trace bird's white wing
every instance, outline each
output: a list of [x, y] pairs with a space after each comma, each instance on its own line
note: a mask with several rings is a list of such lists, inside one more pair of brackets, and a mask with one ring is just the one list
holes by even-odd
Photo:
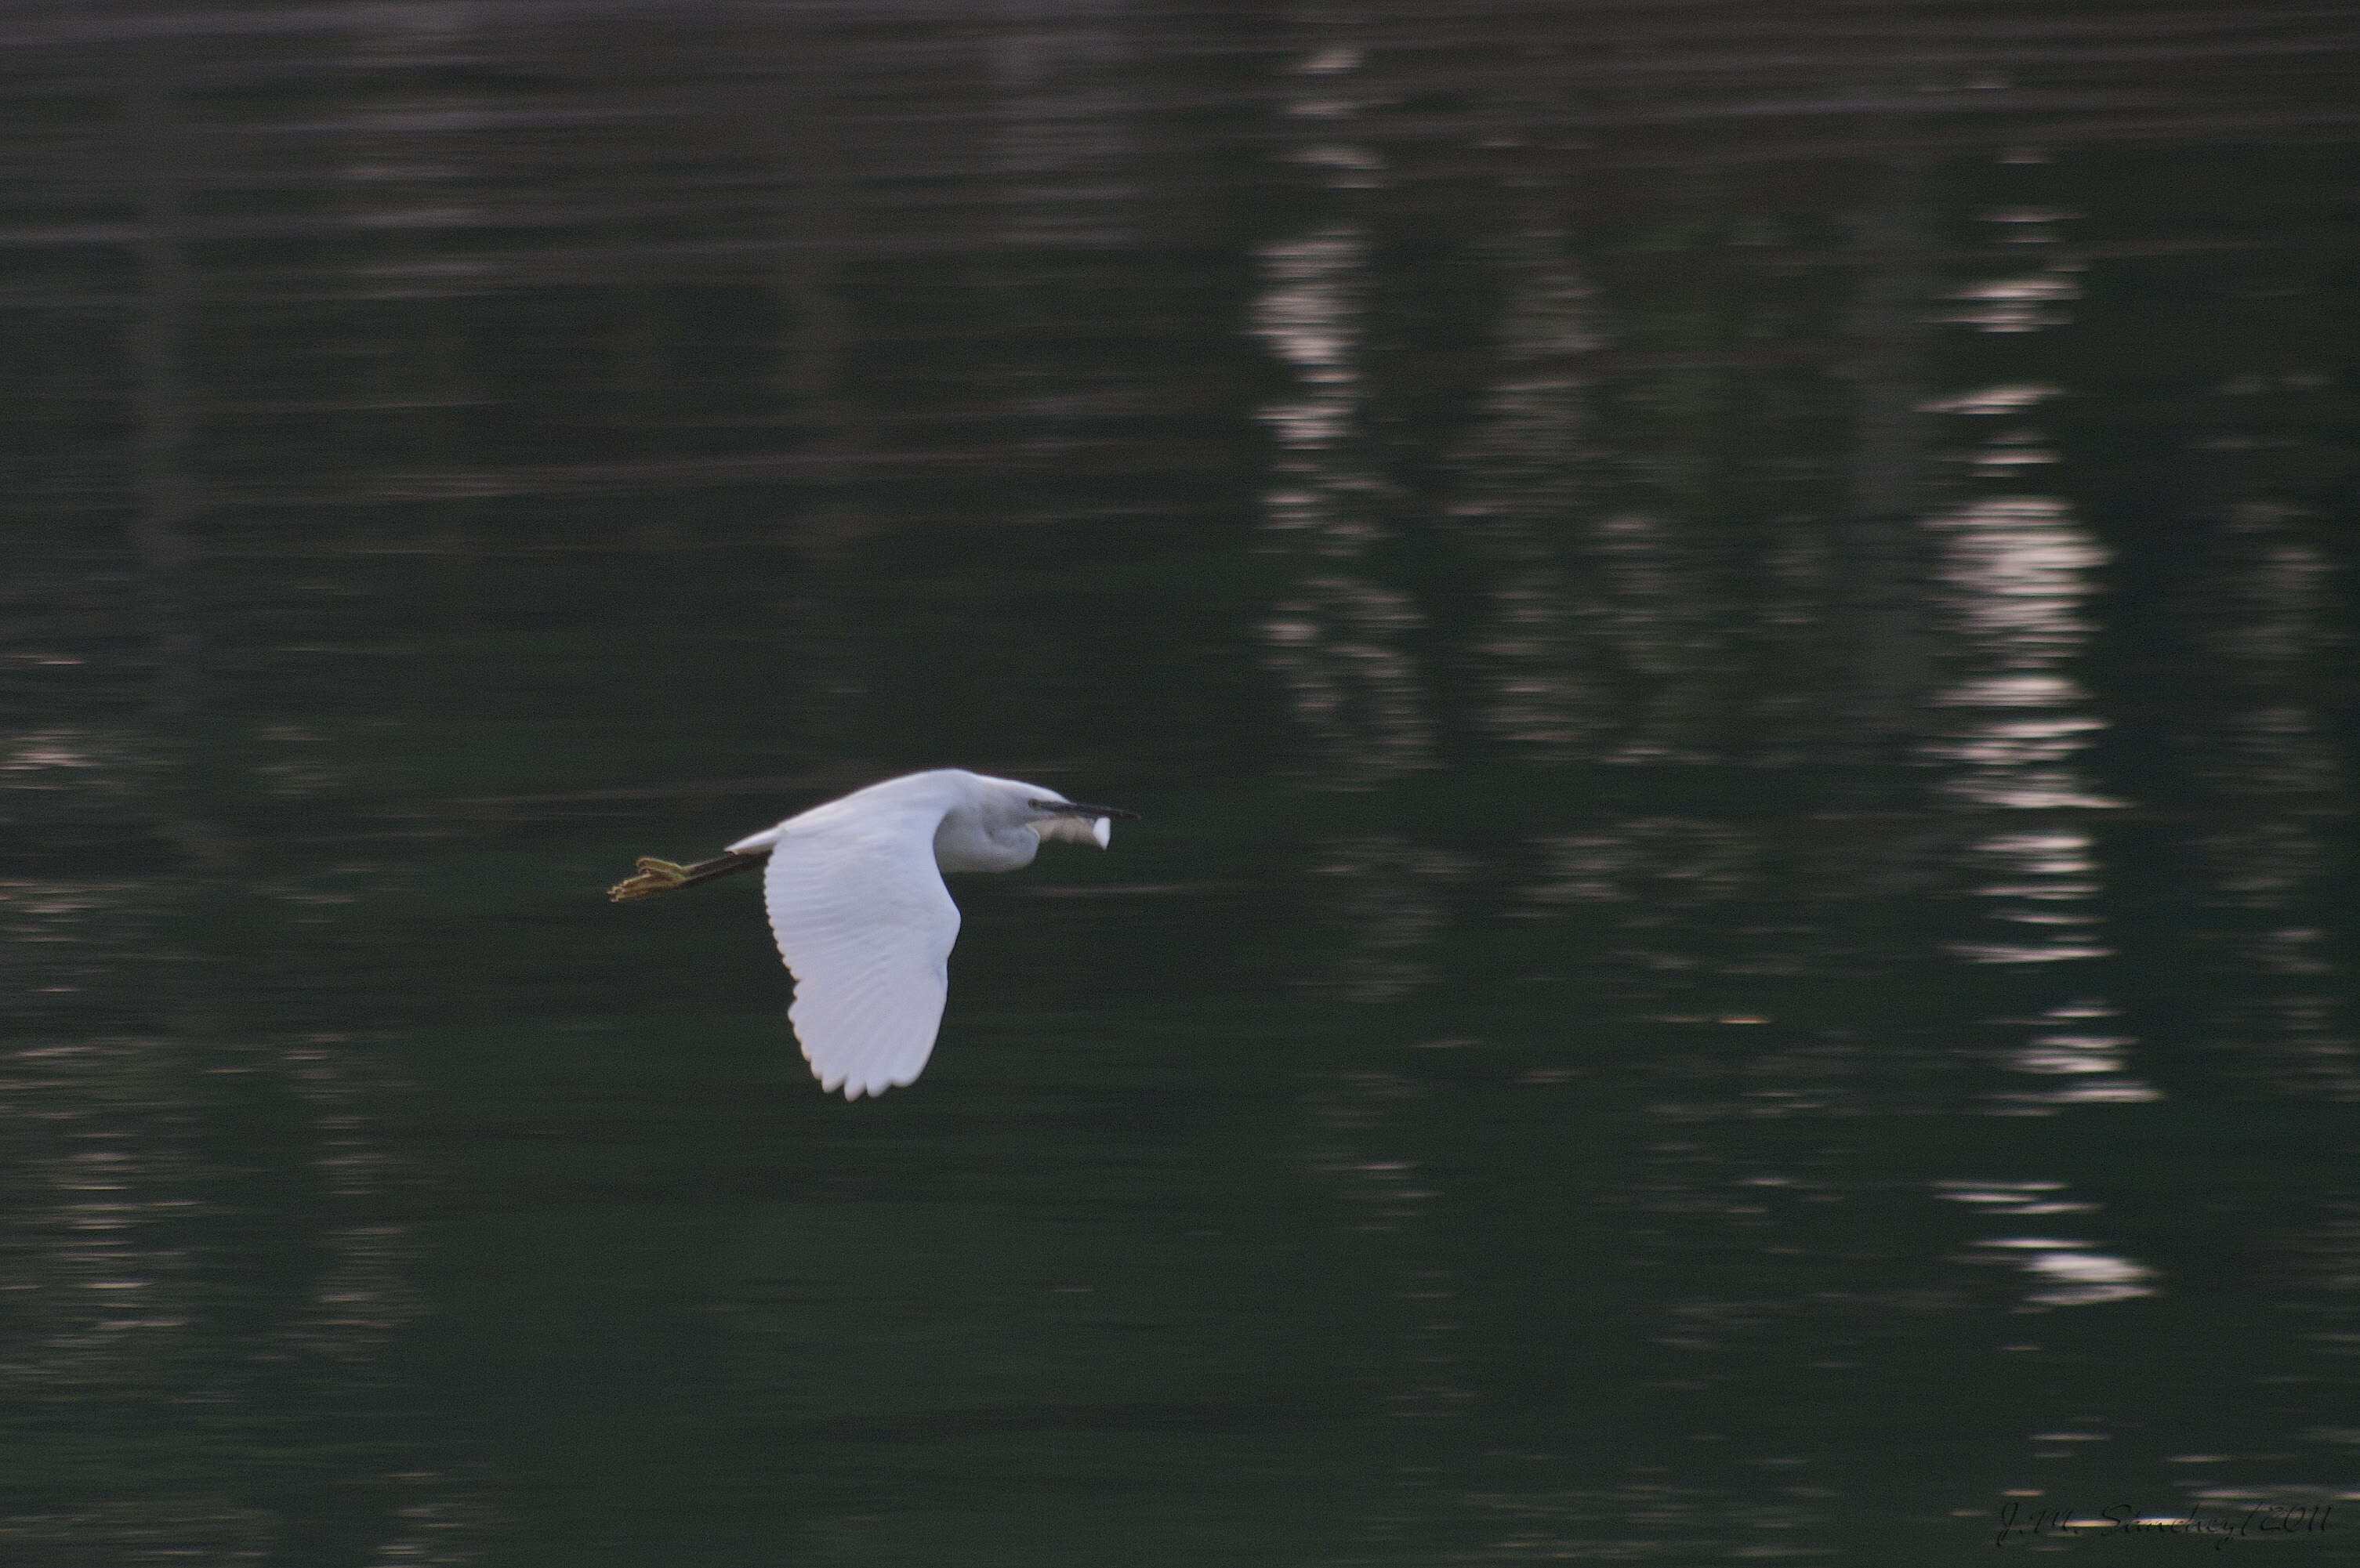
[[933, 838], [940, 810], [787, 832], [775, 844], [765, 874], [766, 907], [778, 946], [797, 984], [789, 1017], [804, 1055], [825, 1091], [842, 1088], [848, 1100], [913, 1082], [931, 1054], [947, 995], [946, 962], [961, 920], [934, 859]]

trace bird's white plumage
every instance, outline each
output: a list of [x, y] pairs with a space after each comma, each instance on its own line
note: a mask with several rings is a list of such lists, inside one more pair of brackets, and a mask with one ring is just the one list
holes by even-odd
[[1065, 798], [1040, 787], [946, 768], [885, 781], [818, 807], [728, 846], [738, 855], [770, 853], [763, 880], [769, 918], [780, 951], [796, 983], [789, 1020], [822, 1088], [856, 1098], [914, 1082], [932, 1052], [947, 996], [947, 962], [961, 919], [941, 870], [1009, 870], [1030, 863], [1043, 837], [1107, 846], [1110, 826], [1104, 817], [1051, 814], [1039, 808]]
[[763, 876], [769, 918], [779, 949], [797, 985], [789, 1017], [804, 1055], [825, 1091], [843, 1089], [848, 1099], [912, 1083], [931, 1054], [947, 996], [946, 964], [961, 919], [935, 864], [933, 839], [943, 811], [914, 801], [902, 811], [825, 819], [815, 811], [781, 828]]

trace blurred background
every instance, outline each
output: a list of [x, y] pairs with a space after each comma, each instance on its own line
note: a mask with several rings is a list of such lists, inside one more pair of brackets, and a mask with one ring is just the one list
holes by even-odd
[[[2018, 0], [1233, 5], [1149, 0], [395, 0], [339, 4], [5, 5], [0, 834], [0, 1555], [12, 1564], [1393, 1564], [1543, 1560], [1973, 1563], [2005, 1548], [2181, 1558], [2212, 1541], [2120, 1541], [2121, 1520], [2190, 1519], [2321, 1561], [2360, 1534], [2360, 1075], [2352, 1005], [2359, 16], [2347, 5]], [[1143, 811], [1112, 846], [956, 886], [967, 914], [938, 1056], [916, 1086], [849, 1106], [810, 1082], [750, 883], [617, 909], [602, 894], [643, 853], [687, 860], [852, 785], [938, 764], [1010, 774]]]

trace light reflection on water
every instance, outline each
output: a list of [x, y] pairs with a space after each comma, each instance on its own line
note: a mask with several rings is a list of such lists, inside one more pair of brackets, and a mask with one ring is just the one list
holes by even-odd
[[2065, 671], [2083, 650], [2092, 628], [2081, 607], [2090, 593], [2089, 574], [2106, 559], [2086, 532], [2066, 516], [2062, 504], [2041, 496], [1985, 502], [1931, 520], [1942, 549], [1937, 571], [1952, 601], [1966, 647], [1960, 678], [1933, 699], [1966, 721], [1936, 742], [1934, 757], [1958, 764], [1944, 787], [1969, 803], [2021, 810], [2105, 806], [2114, 803], [2092, 791], [2074, 763], [2104, 722], [2088, 713], [2088, 696]]
[[[137, 16], [26, 21], [1, 41], [27, 133], [1, 300], [28, 350], [3, 381], [27, 543], [0, 600], [0, 808], [18, 846], [0, 892], [15, 1024], [0, 1066], [0, 1377], [13, 1392], [0, 1542], [24, 1562], [1315, 1562], [1981, 1554], [2003, 1497], [2317, 1499], [2347, 1488], [2356, 1224], [2339, 1107], [2360, 1096], [2350, 1020], [2349, 522], [2338, 339], [2350, 44], [2319, 13], [1925, 16], [1762, 41], [1751, 12], [1228, 16], [1117, 4], [898, 15], [486, 5], [222, 12], [134, 49]], [[852, 782], [945, 760], [1050, 779], [1150, 810], [1113, 855], [975, 887], [943, 1055], [922, 1086], [847, 1116], [801, 1081], [757, 910], [727, 894], [624, 920], [595, 897], [637, 853], [691, 854]]]
[[1300, 572], [1262, 626], [1272, 661], [1290, 688], [1296, 721], [1324, 741], [1322, 760], [1336, 784], [1364, 783], [1428, 760], [1431, 743], [1417, 681], [1400, 645], [1423, 621], [1405, 595], [1376, 584], [1351, 569], [1384, 536], [1373, 514], [1384, 486], [1356, 464], [1349, 446], [1367, 401], [1357, 368], [1355, 273], [1365, 265], [1366, 245], [1345, 226], [1265, 248], [1262, 256], [1273, 284], [1256, 302], [1252, 329], [1299, 377], [1302, 397], [1266, 406], [1259, 412], [1276, 432], [1282, 454], [1273, 465], [1280, 486], [1266, 494], [1266, 525]]

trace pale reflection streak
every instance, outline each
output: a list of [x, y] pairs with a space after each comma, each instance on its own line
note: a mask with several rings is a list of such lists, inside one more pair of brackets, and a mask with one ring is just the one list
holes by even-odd
[[2022, 1310], [2034, 1311], [2055, 1307], [2087, 1305], [2134, 1299], [2156, 1293], [2155, 1270], [2130, 1259], [2095, 1249], [2093, 1244], [2077, 1240], [2042, 1237], [2006, 1237], [1977, 1243], [1979, 1260], [2008, 1262], [2032, 1277], [2036, 1287], [2026, 1293]]
[[1306, 1086], [1312, 1126], [1311, 1163], [1335, 1192], [1352, 1237], [1343, 1245], [1378, 1278], [1371, 1324], [1389, 1354], [1383, 1382], [1384, 1410], [1395, 1422], [1382, 1499], [1369, 1523], [1381, 1534], [1426, 1507], [1423, 1495], [1439, 1477], [1453, 1443], [1435, 1423], [1453, 1421], [1471, 1410], [1476, 1395], [1458, 1342], [1466, 1330], [1463, 1285], [1448, 1258], [1434, 1204], [1441, 1193], [1404, 1147], [1415, 1145], [1421, 1105], [1430, 1091], [1387, 1072], [1354, 1071], [1318, 1074]]
[[1710, 727], [1696, 708], [1707, 691], [1701, 657], [1719, 649], [1723, 633], [1706, 587], [1688, 568], [1688, 553], [1672, 526], [1650, 513], [1622, 513], [1600, 522], [1591, 548], [1612, 594], [1602, 620], [1613, 634], [1617, 656], [1644, 682], [1647, 697], [1607, 759], [1623, 763], [1708, 763], [1719, 760]]
[[1357, 1002], [1384, 1001], [1437, 977], [1428, 951], [1449, 916], [1443, 893], [1450, 882], [1464, 877], [1473, 868], [1468, 859], [1439, 850], [1418, 846], [1401, 835], [1386, 834], [1341, 841], [1330, 845], [1316, 874], [1332, 881], [1324, 902], [1328, 919], [1340, 933], [1340, 958], [1331, 981]]
[[[1276, 356], [1292, 367], [1305, 393], [1301, 399], [1265, 406], [1261, 414], [1288, 453], [1316, 453], [1338, 444], [1349, 431], [1361, 391], [1361, 378], [1355, 365], [1360, 310], [1358, 274], [1365, 263], [1365, 245], [1355, 227], [1338, 225], [1294, 241], [1267, 245], [1261, 253], [1268, 285], [1254, 305], [1252, 329]], [[1313, 520], [1300, 514], [1311, 500], [1304, 496], [1295, 502], [1295, 516], [1273, 526], [1303, 528]]]
[[2071, 827], [1989, 835], [1975, 841], [1966, 851], [1968, 868], [1983, 878], [1974, 889], [1979, 896], [1994, 901], [1993, 918], [2005, 922], [2006, 939], [1952, 943], [1953, 953], [1982, 964], [2035, 964], [2103, 957], [2113, 951], [2101, 941], [2100, 919], [2087, 902], [2099, 890], [2098, 869], [2088, 833]]
[[1942, 553], [1937, 574], [1951, 620], [1967, 646], [1967, 672], [1934, 699], [1940, 707], [1954, 711], [1929, 748], [1934, 757], [1954, 764], [1942, 787], [1970, 804], [2022, 809], [2089, 808], [2113, 804], [2087, 785], [2075, 763], [2103, 723], [2087, 712], [2089, 699], [2065, 670], [2082, 648], [2092, 629], [2081, 608], [2091, 591], [2088, 575], [2106, 556], [2061, 501], [2035, 495], [1981, 501], [1931, 520]]
[[[1563, 369], [1565, 360], [1597, 347], [1590, 288], [1570, 261], [1563, 234], [1544, 224], [1515, 241], [1520, 279], [1503, 317], [1498, 350], [1503, 371], [1487, 394], [1479, 425], [1458, 461], [1465, 497], [1450, 507], [1453, 522], [1480, 541], [1495, 570], [1491, 626], [1478, 648], [1491, 666], [1484, 679], [1487, 725], [1502, 739], [1548, 754], [1569, 754], [1597, 733], [1601, 699], [1596, 681], [1583, 673], [1590, 618], [1563, 561], [1563, 541], [1575, 526], [1582, 488], [1583, 438], [1590, 424], [1588, 381]], [[1642, 519], [1626, 519], [1603, 529], [1600, 542], [1610, 567], [1646, 569], [1645, 551], [1630, 550]], [[1616, 616], [1617, 629], [1645, 637], [1653, 628], [1644, 615]]]
[[[224, 900], [221, 884], [201, 878], [114, 882], [17, 879], [0, 884], [0, 966], [18, 1043], [0, 1053], [0, 1386], [12, 1406], [99, 1443], [126, 1424], [156, 1429], [159, 1412], [210, 1410], [260, 1432], [286, 1418], [279, 1400], [309, 1394], [294, 1418], [349, 1422], [378, 1403], [387, 1338], [417, 1312], [409, 1229], [377, 1214], [392, 1165], [346, 1066], [353, 1045], [342, 1036], [319, 1036], [279, 1047], [217, 1036], [207, 1024], [228, 953], [203, 931]], [[90, 1512], [0, 1515], [0, 1558], [65, 1548], [127, 1563], [139, 1553], [216, 1557], [268, 1548], [282, 1522], [271, 1510], [248, 1506], [246, 1468], [260, 1458], [232, 1447], [218, 1457], [219, 1484], [135, 1489]], [[39, 838], [149, 820], [160, 748], [132, 735], [49, 724], [0, 741], [0, 787], [9, 816]], [[326, 1193], [325, 1215], [285, 1196], [266, 1218], [224, 1205], [217, 1194], [246, 1175], [226, 1167], [208, 1135], [224, 1108], [284, 1116], [283, 1087], [300, 1106], [283, 1123], [292, 1188]], [[464, 1514], [446, 1476], [389, 1486], [403, 1501], [382, 1522], [388, 1562], [464, 1562], [454, 1523]], [[308, 729], [264, 727], [267, 761], [256, 781], [271, 795], [301, 796], [321, 784]], [[255, 1247], [319, 1258], [304, 1280], [246, 1269]], [[260, 885], [311, 914], [313, 900], [351, 895]], [[197, 1454], [200, 1438], [164, 1428], [155, 1437]], [[271, 1392], [257, 1391], [249, 1374], [263, 1364], [279, 1368]]]
[[[1928, 753], [1947, 766], [1940, 788], [1961, 804], [2049, 813], [2114, 804], [2090, 786], [2078, 764], [2102, 724], [2067, 668], [2090, 634], [2081, 608], [2092, 570], [2106, 558], [2061, 503], [2038, 495], [1971, 504], [1930, 524], [1943, 551], [1938, 571], [1950, 620], [1963, 645], [1963, 672], [1936, 696], [1938, 728]], [[2098, 892], [2098, 866], [2088, 830], [2066, 816], [2046, 816], [2039, 826], [1983, 834], [1965, 850], [2002, 936], [1954, 944], [1954, 953], [1988, 964], [2022, 964], [2108, 955], [2092, 901]]]
[[1956, 291], [1949, 297], [1957, 307], [1937, 318], [1942, 321], [1971, 326], [1991, 333], [2022, 333], [2066, 324], [2071, 320], [2063, 308], [2081, 296], [2075, 265], [2060, 263], [2038, 274], [1977, 283]]
[[[2103, 888], [2094, 838], [2081, 813], [2118, 806], [2089, 779], [2085, 756], [2104, 725], [2075, 672], [2094, 629], [2085, 608], [2107, 553], [2064, 500], [2038, 494], [2004, 493], [1969, 501], [1927, 520], [1936, 549], [1935, 592], [1954, 648], [1948, 681], [1935, 695], [1926, 756], [1942, 769], [1938, 788], [1958, 807], [2039, 814], [2029, 822], [1972, 836], [1961, 853], [1989, 931], [1949, 944], [1952, 954], [1981, 964], [2033, 965], [2105, 958], [2114, 952], [2096, 903]], [[2020, 1042], [2003, 1051], [2002, 1062], [2029, 1083], [1995, 1096], [1996, 1109], [2046, 1115], [2068, 1105], [2152, 1101], [2158, 1093], [2126, 1070], [2132, 1037], [2102, 1022], [2115, 1016], [2105, 998], [2070, 995], [2051, 1000], [2035, 1018], [2001, 1021]], [[1922, 401], [1920, 411], [1972, 420], [1981, 441], [1964, 453], [1970, 479], [2012, 485], [2056, 455], [2038, 428], [2006, 421], [2064, 394], [2057, 385], [2027, 377]], [[1939, 318], [1993, 334], [2024, 334], [2065, 322], [2064, 307], [2081, 294], [2075, 265], [2058, 261], [2036, 274], [1972, 283], [1950, 295], [1965, 306]], [[2073, 212], [2026, 206], [1983, 212], [2011, 243], [2049, 244]]]
[[[479, 202], [462, 199], [462, 191], [481, 171], [468, 157], [453, 155], [482, 125], [487, 104], [477, 94], [432, 91], [378, 103], [375, 111], [352, 116], [350, 136], [337, 138], [339, 163], [335, 175], [352, 227], [371, 232], [370, 260], [355, 268], [355, 292], [378, 298], [442, 294], [487, 270], [484, 264], [436, 256], [424, 281], [414, 276], [418, 256], [406, 255], [389, 262], [382, 247], [391, 234], [406, 230], [417, 234], [468, 228], [496, 220], [493, 212]], [[476, 40], [480, 23], [475, 5], [428, 3], [356, 12], [348, 47], [387, 82], [403, 80], [397, 72], [432, 66]]]
[[[1260, 411], [1278, 447], [1263, 508], [1265, 546], [1290, 558], [1293, 581], [1263, 624], [1266, 656], [1284, 681], [1326, 784], [1363, 787], [1433, 763], [1434, 735], [1426, 686], [1409, 647], [1425, 620], [1407, 596], [1372, 580], [1364, 557], [1383, 532], [1378, 511], [1389, 491], [1360, 452], [1368, 394], [1360, 362], [1370, 268], [1367, 236], [1357, 223], [1339, 219], [1262, 248], [1262, 282], [1250, 330], [1293, 376], [1294, 390]], [[1382, 1539], [1416, 1517], [1453, 1444], [1435, 1425], [1465, 1411], [1473, 1397], [1456, 1346], [1460, 1285], [1446, 1259], [1433, 1211], [1437, 1193], [1403, 1147], [1415, 1137], [1419, 1088], [1387, 1072], [1348, 1071], [1311, 1074], [1303, 1083], [1312, 1167], [1332, 1185], [1350, 1236], [1345, 1243], [1380, 1280], [1371, 1302], [1392, 1442], [1382, 1460], [1384, 1488], [1365, 1527]], [[1390, 833], [1332, 844], [1319, 873], [1332, 881], [1323, 903], [1337, 918], [1337, 964], [1320, 982], [1364, 1003], [1383, 999], [1431, 977], [1425, 953], [1447, 915], [1437, 885], [1462, 869], [1456, 861]], [[1358, 49], [1335, 44], [1308, 50], [1289, 71], [1302, 85], [1288, 95], [1287, 117], [1323, 138], [1282, 155], [1345, 199], [1382, 185], [1383, 161], [1370, 150], [1331, 139], [1361, 107], [1344, 82], [1365, 63]]]
[[2036, 1034], [2009, 1056], [2010, 1064], [2018, 1072], [2057, 1078], [2061, 1085], [2046, 1095], [2048, 1103], [2137, 1103], [2158, 1097], [2152, 1088], [2125, 1076], [2127, 1051], [2137, 1040], [2108, 1021], [2119, 1017], [2115, 1009], [2097, 1001], [2064, 1003], [2043, 1011], [2035, 1026], [2048, 1032]]
[[[1252, 308], [1250, 330], [1295, 376], [1295, 395], [1267, 404], [1260, 413], [1278, 441], [1273, 484], [1264, 498], [1266, 538], [1300, 564], [1295, 581], [1263, 624], [1267, 658], [1287, 685], [1297, 719], [1313, 740], [1326, 780], [1349, 786], [1431, 764], [1433, 741], [1429, 707], [1407, 643], [1425, 619], [1406, 595], [1376, 583], [1363, 569], [1363, 556], [1382, 532], [1376, 509], [1387, 487], [1353, 452], [1368, 396], [1359, 363], [1368, 265], [1367, 242], [1358, 224], [1339, 221], [1261, 249], [1263, 288]], [[1325, 169], [1330, 191], [1358, 191], [1374, 184], [1373, 156], [1325, 145], [1298, 150], [1299, 159]], [[1298, 63], [1296, 72], [1323, 83], [1361, 63], [1353, 50], [1321, 49]], [[1326, 85], [1296, 100], [1334, 105]]]
[[[418, 1312], [409, 1226], [387, 1223], [330, 1224], [305, 1239], [326, 1258], [314, 1283], [279, 1308], [271, 1284], [233, 1277], [240, 1220], [203, 1195], [228, 1176], [202, 1149], [201, 1124], [206, 1103], [193, 1086], [190, 1042], [170, 1038], [124, 1036], [28, 1043], [0, 1056], [0, 1168], [13, 1194], [0, 1225], [0, 1382], [16, 1410], [73, 1409], [75, 1428], [97, 1437], [119, 1422], [154, 1423], [157, 1410], [206, 1408], [267, 1427], [286, 1419], [270, 1405], [239, 1406], [250, 1369], [269, 1364], [313, 1393], [310, 1417], [344, 1426], [378, 1399], [387, 1338]], [[244, 1475], [211, 1497], [189, 1485], [115, 1498], [106, 1508], [84, 1513], [0, 1515], [0, 1549], [71, 1546], [83, 1552], [197, 1556], [230, 1541], [266, 1546], [282, 1526], [278, 1513], [245, 1505]], [[381, 1192], [390, 1166], [327, 1049], [344, 1041], [322, 1039], [278, 1052], [238, 1052], [211, 1072], [284, 1077], [316, 1112], [313, 1169], [338, 1206], [355, 1211]], [[388, 1478], [392, 1497], [378, 1562], [449, 1564], [471, 1561], [472, 1507], [446, 1475], [406, 1472]], [[13, 935], [46, 909], [68, 923], [68, 948], [93, 895], [7, 887]], [[227, 1475], [253, 1458], [234, 1450], [219, 1456]], [[266, 1321], [250, 1332], [228, 1327], [261, 1309]], [[113, 889], [118, 909], [133, 889]]]
[[[1935, 699], [1943, 719], [1928, 754], [1947, 765], [1941, 788], [1961, 805], [2042, 812], [2037, 825], [1983, 833], [1970, 840], [1961, 854], [1994, 932], [1950, 944], [1953, 953], [1980, 964], [2040, 964], [2105, 957], [2113, 951], [2095, 904], [2103, 884], [2092, 835], [2070, 812], [2115, 804], [2089, 785], [2080, 759], [2103, 723], [2087, 710], [2089, 699], [2067, 670], [2092, 630], [2081, 611], [2091, 572], [2105, 557], [2060, 501], [2017, 496], [1973, 504], [1932, 523], [1941, 542], [1940, 579], [1952, 622], [1967, 649], [1961, 673]], [[2041, 1030], [2005, 1054], [2005, 1062], [2038, 1084], [2000, 1095], [2001, 1108], [2040, 1113], [2066, 1105], [2154, 1100], [2158, 1092], [2125, 1071], [2131, 1038], [2112, 1030], [2083, 1032], [2068, 1020], [2113, 1017], [2109, 1003], [2078, 996], [2053, 1004], [2033, 1026]]]
[[12, 804], [6, 819], [19, 826], [31, 820], [91, 826], [119, 824], [159, 765], [158, 750], [130, 732], [78, 724], [43, 724], [0, 735], [0, 788]]
[[[0, 1056], [0, 1176], [10, 1195], [0, 1220], [0, 1383], [17, 1408], [86, 1392], [127, 1394], [189, 1353], [187, 1333], [199, 1310], [188, 1236], [196, 1207], [186, 1141], [158, 1126], [153, 1113], [180, 1088], [171, 1043], [130, 1032], [73, 1036], [74, 1024], [87, 1029], [94, 1000], [134, 985], [153, 934], [140, 889], [132, 883], [20, 879], [0, 884], [0, 971], [18, 1042]], [[39, 829], [73, 822], [94, 801], [119, 821], [149, 759], [127, 740], [60, 726], [22, 734], [1, 745], [0, 785], [12, 820]]]
[[[325, 1231], [322, 1243], [334, 1261], [311, 1293], [310, 1310], [289, 1326], [290, 1338], [317, 1354], [351, 1363], [365, 1363], [380, 1352], [387, 1337], [422, 1309], [408, 1273], [415, 1248], [406, 1225], [353, 1222]], [[350, 1035], [316, 1034], [279, 1051], [280, 1070], [311, 1109], [316, 1142], [315, 1166], [333, 1195], [350, 1204], [380, 1190], [391, 1171], [391, 1160], [369, 1131], [357, 1093], [340, 1058], [354, 1048]]]
[[2015, 413], [2061, 395], [2061, 388], [2043, 383], [2002, 384], [1919, 403], [1917, 409], [1922, 413], [1988, 416]]
[[998, 237], [1002, 244], [1113, 245], [1132, 242], [1130, 205], [1141, 188], [1124, 174], [1134, 155], [1122, 98], [1110, 87], [1091, 82], [1124, 63], [1124, 35], [1113, 23], [1124, 8], [1117, 0], [1000, 7], [1000, 22], [985, 44], [994, 89], [990, 180], [998, 208]]
[[185, 1221], [195, 1205], [185, 1152], [142, 1125], [154, 1105], [169, 1096], [171, 1051], [154, 1039], [116, 1038], [23, 1046], [0, 1060], [0, 1120], [12, 1130], [7, 1144], [12, 1187], [16, 1191], [0, 1234], [9, 1266], [0, 1286], [0, 1309], [13, 1326], [0, 1356], [0, 1375], [20, 1402], [79, 1388], [132, 1392], [155, 1373], [155, 1359], [186, 1352], [177, 1335], [198, 1312]]
[[[2031, 1277], [2019, 1311], [2095, 1304], [2156, 1294], [2157, 1271], [2130, 1258], [2099, 1249], [2098, 1244], [2080, 1239], [2012, 1236], [1975, 1241], [1966, 1261], [2005, 1264]], [[2101, 1205], [2065, 1198], [2065, 1182], [2051, 1181], [1959, 1181], [1936, 1182], [1937, 1195], [1994, 1216], [2026, 1217], [2096, 1213]]]
[[[2200, 935], [2200, 963], [2234, 984], [2208, 986], [2205, 1015], [2196, 1021], [2201, 1043], [2233, 1062], [2231, 1071], [2260, 1077], [2284, 1091], [2360, 1099], [2360, 1055], [2349, 1032], [2349, 972], [2328, 936], [2328, 882], [2334, 859], [2325, 825], [2347, 789], [2344, 758], [2302, 693], [2311, 669], [2332, 643], [2330, 561], [2305, 535], [2315, 520], [2301, 508], [2267, 500], [2240, 503], [2223, 521], [2201, 626], [2203, 667], [2210, 687], [2191, 702], [2180, 737], [2206, 815], [2188, 842], [2195, 902], [2219, 916]], [[2233, 381], [2225, 395], [2245, 396], [2244, 384]]]
[[1724, 652], [1724, 606], [1715, 604], [1680, 524], [1647, 509], [1601, 510], [1601, 439], [1594, 433], [1591, 381], [1567, 365], [1602, 346], [1595, 289], [1574, 261], [1565, 234], [1545, 222], [1516, 234], [1506, 250], [1514, 282], [1495, 349], [1502, 371], [1490, 387], [1470, 435], [1454, 458], [1462, 496], [1448, 508], [1453, 524], [1478, 545], [1491, 572], [1490, 619], [1476, 649], [1483, 658], [1484, 724], [1497, 737], [1544, 757], [1633, 764], [1715, 762], [1725, 743], [1705, 714], [1715, 656]]

